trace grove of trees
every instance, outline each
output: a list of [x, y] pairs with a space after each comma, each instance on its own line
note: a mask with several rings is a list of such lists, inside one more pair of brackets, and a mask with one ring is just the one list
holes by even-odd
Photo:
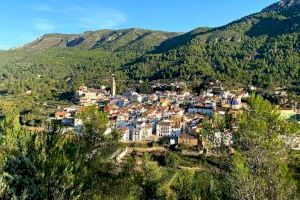
[[20, 126], [19, 113], [18, 107], [10, 103], [1, 102], [1, 113], [4, 117], [1, 122], [0, 157], [0, 199], [7, 199], [192, 199], [243, 199], [247, 200], [262, 199], [299, 199], [299, 154], [286, 148], [280, 136], [297, 133], [297, 125], [280, 119], [276, 110], [271, 104], [260, 97], [253, 97], [249, 99], [250, 110], [239, 116], [239, 128], [234, 140], [235, 155], [229, 155], [224, 151], [223, 156], [217, 159], [219, 163], [217, 171], [204, 172], [187, 170], [178, 168], [183, 161], [176, 153], [168, 152], [165, 156], [163, 163], [158, 163], [152, 160], [150, 156], [145, 155], [140, 166], [132, 156], [122, 163], [118, 163], [110, 156], [124, 145], [119, 143], [120, 136], [117, 132], [107, 135], [103, 134], [108, 120], [107, 116], [95, 107], [88, 107], [77, 116], [84, 120], [84, 127], [81, 136], [71, 132], [62, 134], [58, 125], [49, 123], [48, 131], [42, 132], [30, 132]]

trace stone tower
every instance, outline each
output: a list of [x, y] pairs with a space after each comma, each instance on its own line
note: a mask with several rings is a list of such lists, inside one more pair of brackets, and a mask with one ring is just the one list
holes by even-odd
[[112, 74], [111, 87], [111, 97], [115, 97], [116, 93], [116, 85], [115, 76], [116, 75]]

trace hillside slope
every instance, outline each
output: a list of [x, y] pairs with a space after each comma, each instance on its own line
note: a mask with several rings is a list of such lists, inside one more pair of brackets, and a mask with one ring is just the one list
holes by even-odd
[[155, 47], [159, 45], [166, 40], [174, 37], [180, 35], [180, 33], [173, 33], [157, 31], [146, 30], [140, 29], [126, 29], [122, 30], [103, 30], [86, 32], [81, 34], [47, 34], [33, 42], [24, 46], [23, 49], [43, 49], [53, 47], [79, 47], [86, 50], [90, 49], [101, 48], [107, 50], [115, 51], [122, 50], [127, 50], [144, 51], [151, 50]]
[[222, 27], [214, 28], [199, 28], [185, 34], [175, 33], [169, 33], [137, 29], [128, 29], [116, 31], [104, 30], [79, 34], [49, 34], [21, 48], [0, 53], [0, 80], [4, 83], [9, 82], [13, 91], [18, 84], [22, 88], [31, 88], [37, 75], [42, 75], [43, 79], [38, 81], [43, 82], [47, 85], [51, 84], [55, 88], [65, 88], [65, 81], [72, 77], [73, 83], [104, 84], [111, 73], [118, 74], [121, 81], [147, 79], [151, 80], [162, 79], [182, 79], [190, 81], [198, 86], [203, 80], [220, 79], [229, 84], [234, 83], [252, 84], [266, 87], [279, 85], [300, 87], [300, 0], [284, 0], [279, 3], [272, 5], [260, 12], [243, 18]]
[[299, 84], [300, 76], [300, 7], [298, 0], [291, 4], [286, 1], [282, 1], [269, 7], [261, 12], [241, 19], [222, 27], [207, 30], [194, 36], [188, 43], [169, 50], [147, 54], [125, 67], [131, 78], [136, 79], [144, 78], [153, 79], [159, 79], [182, 78], [196, 82], [205, 78], [216, 78], [236, 82], [249, 83], [266, 86], [274, 84]]

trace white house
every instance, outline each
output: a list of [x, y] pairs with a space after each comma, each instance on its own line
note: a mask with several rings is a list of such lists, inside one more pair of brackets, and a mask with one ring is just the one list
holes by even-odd
[[128, 128], [121, 128], [123, 129], [119, 129], [122, 135], [121, 140], [122, 142], [129, 141], [130, 141], [130, 132]]
[[200, 106], [196, 106], [192, 108], [188, 108], [188, 113], [191, 114], [202, 114], [211, 116], [213, 112], [213, 107]]
[[128, 121], [127, 121], [125, 116], [121, 115], [118, 115], [116, 121], [116, 128], [119, 129], [124, 128], [128, 126]]
[[136, 92], [132, 92], [130, 96], [129, 95], [129, 100], [132, 102], [142, 102], [143, 98], [141, 95]]
[[219, 130], [218, 132], [214, 132], [212, 139], [212, 141], [215, 147], [220, 147], [222, 143], [222, 134]]
[[157, 125], [156, 130], [156, 135], [158, 135], [160, 137], [166, 137], [171, 136], [172, 130], [171, 122], [169, 121], [161, 121], [163, 122], [159, 122]]
[[136, 129], [132, 129], [131, 132], [131, 140], [134, 141], [141, 141], [143, 136], [143, 130], [142, 129], [134, 128]]
[[182, 131], [182, 128], [178, 126], [176, 127], [172, 127], [172, 129], [171, 136], [177, 138], [178, 138]]
[[75, 118], [74, 121], [74, 128], [77, 133], [80, 133], [83, 127], [83, 121], [81, 119], [77, 118]]
[[152, 136], [153, 130], [152, 125], [150, 124], [146, 124], [145, 128], [144, 129], [143, 139], [146, 139]]

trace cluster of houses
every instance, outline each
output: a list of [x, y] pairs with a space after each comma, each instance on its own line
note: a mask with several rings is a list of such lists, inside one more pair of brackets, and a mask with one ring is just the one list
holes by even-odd
[[80, 86], [78, 90], [77, 89], [75, 98], [76, 102], [77, 103], [81, 106], [87, 106], [96, 105], [101, 101], [105, 101], [103, 100], [109, 101], [110, 97], [110, 94], [103, 85], [101, 88], [102, 89], [89, 88], [85, 86]]
[[247, 108], [247, 104], [242, 102], [242, 98], [248, 97], [248, 94], [242, 90], [232, 92], [227, 90], [219, 83], [211, 83], [209, 88], [199, 96], [186, 91], [157, 91], [151, 94], [140, 94], [131, 90], [126, 91], [121, 95], [115, 95], [115, 91], [109, 93], [104, 87], [100, 89], [88, 88], [82, 85], [76, 93], [77, 105], [70, 108], [65, 108], [60, 110], [55, 113], [55, 119], [60, 120], [64, 126], [66, 126], [68, 131], [72, 129], [79, 133], [82, 126], [82, 121], [76, 118], [76, 112], [80, 112], [85, 106], [96, 105], [106, 113], [109, 117], [109, 121], [108, 130], [118, 129], [122, 136], [122, 142], [129, 142], [156, 141], [162, 138], [167, 138], [171, 144], [178, 144], [190, 146], [203, 146], [208, 143], [214, 147], [219, 147], [222, 145], [228, 146], [232, 145], [232, 135], [234, 131], [234, 124], [231, 129], [223, 130], [216, 129], [206, 136], [201, 135], [203, 127], [203, 121], [215, 115], [219, 115], [224, 117], [228, 114], [233, 116]]

